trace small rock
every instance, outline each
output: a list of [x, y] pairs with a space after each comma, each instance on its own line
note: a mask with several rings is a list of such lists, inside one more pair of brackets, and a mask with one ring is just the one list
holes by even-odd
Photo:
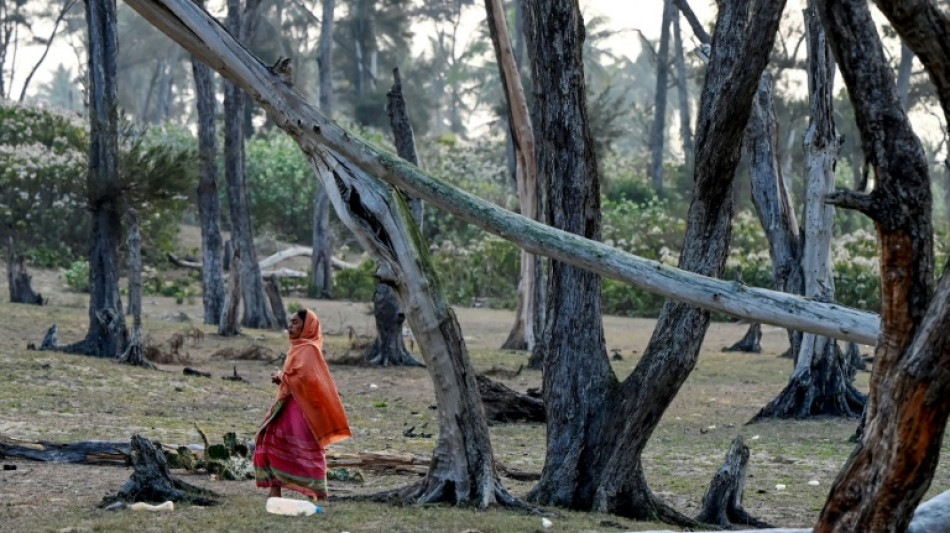
[[548, 528], [552, 527], [553, 523], [548, 519], [546, 518], [542, 518], [541, 521], [542, 525], [544, 528]]
[[813, 486], [819, 486], [820, 484], [818, 480], [810, 480], [808, 483], [808, 485]]

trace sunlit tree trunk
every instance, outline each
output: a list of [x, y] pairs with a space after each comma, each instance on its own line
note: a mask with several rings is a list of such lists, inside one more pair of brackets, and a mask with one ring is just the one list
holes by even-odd
[[[332, 246], [329, 228], [330, 208], [329, 197], [319, 182], [315, 186], [313, 229], [312, 234], [311, 279], [308, 293], [313, 297], [330, 297], [332, 293], [332, 272], [331, 268]], [[319, 102], [321, 111], [327, 116], [332, 116], [333, 95], [332, 78], [332, 35], [334, 18], [335, 0], [323, 0], [320, 38], [318, 46]]]
[[658, 196], [663, 196], [664, 189], [663, 165], [665, 141], [665, 125], [669, 68], [669, 53], [670, 27], [675, 11], [672, 0], [664, 0], [664, 6], [661, 24], [661, 32], [657, 56], [656, 79], [656, 90], [654, 100], [654, 118], [650, 138], [651, 162], [649, 168], [649, 176], [654, 189]]
[[685, 60], [685, 55], [680, 27], [679, 12], [674, 11], [672, 18], [672, 26], [674, 49], [674, 57], [676, 66], [677, 84], [679, 103], [680, 133], [683, 145], [685, 164], [687, 171], [692, 171], [694, 156], [694, 148], [688, 87], [687, 72]]

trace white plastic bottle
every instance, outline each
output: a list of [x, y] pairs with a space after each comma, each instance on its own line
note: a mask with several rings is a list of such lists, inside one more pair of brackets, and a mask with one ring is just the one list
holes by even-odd
[[268, 497], [266, 504], [266, 511], [275, 514], [291, 516], [309, 516], [318, 513], [324, 513], [323, 507], [315, 505], [309, 501], [279, 497]]

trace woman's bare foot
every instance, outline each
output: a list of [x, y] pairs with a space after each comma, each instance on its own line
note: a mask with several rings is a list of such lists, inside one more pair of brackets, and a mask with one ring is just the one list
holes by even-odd
[[281, 487], [277, 486], [271, 486], [270, 489], [269, 493], [269, 497], [281, 497]]

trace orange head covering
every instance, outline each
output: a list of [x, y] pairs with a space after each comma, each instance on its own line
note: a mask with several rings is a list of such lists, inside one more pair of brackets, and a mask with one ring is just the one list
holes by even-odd
[[345, 412], [336, 387], [322, 354], [323, 338], [319, 320], [314, 312], [308, 309], [300, 338], [292, 340], [280, 378], [280, 384], [277, 394], [278, 400], [292, 395], [300, 407], [314, 437], [322, 447], [351, 436]]

